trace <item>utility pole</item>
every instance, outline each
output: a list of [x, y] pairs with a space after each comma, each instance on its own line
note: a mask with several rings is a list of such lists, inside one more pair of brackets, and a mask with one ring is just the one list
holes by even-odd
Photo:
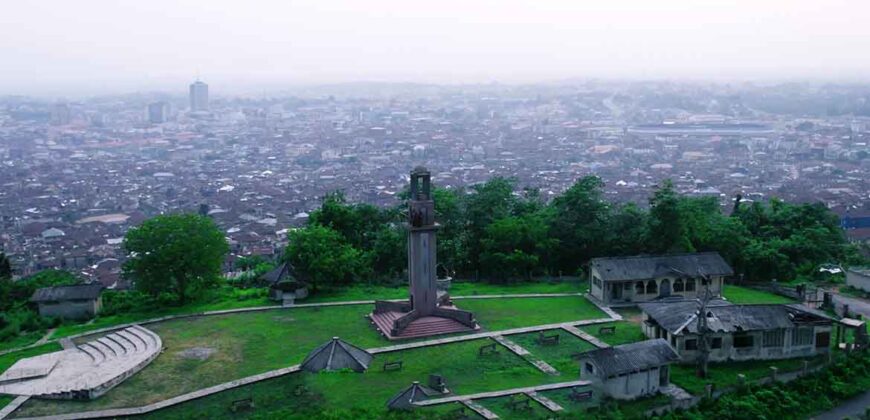
[[699, 310], [697, 314], [697, 327], [699, 339], [698, 346], [698, 350], [699, 354], [698, 359], [697, 376], [705, 379], [708, 375], [708, 364], [710, 349], [710, 344], [708, 341], [708, 336], [709, 328], [707, 322], [707, 306], [712, 297], [709, 287], [710, 283], [709, 277], [699, 272], [704, 290], [704, 295], [699, 301]]

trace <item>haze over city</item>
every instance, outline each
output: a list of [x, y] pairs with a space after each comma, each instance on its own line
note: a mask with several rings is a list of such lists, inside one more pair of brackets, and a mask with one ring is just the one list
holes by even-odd
[[0, 94], [81, 95], [169, 89], [198, 75], [222, 86], [222, 93], [260, 92], [264, 89], [310, 84], [370, 81], [439, 83], [548, 82], [574, 78], [637, 79], [864, 81], [870, 73], [870, 57], [862, 53], [870, 41], [870, 3], [848, 0], [695, 1], [691, 0], [543, 1], [415, 1], [383, 0], [361, 1], [171, 1], [47, 1], [6, 3], [0, 15]]

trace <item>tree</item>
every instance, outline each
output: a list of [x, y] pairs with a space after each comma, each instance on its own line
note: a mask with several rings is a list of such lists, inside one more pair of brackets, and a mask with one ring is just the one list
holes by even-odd
[[184, 304], [189, 296], [203, 290], [216, 283], [220, 276], [222, 264], [229, 249], [223, 233], [211, 219], [195, 214], [174, 214], [157, 216], [146, 221], [139, 226], [130, 230], [125, 237], [123, 244], [129, 258], [123, 267], [124, 275], [133, 280], [136, 288], [153, 296], [163, 293], [174, 294], [180, 304]]
[[467, 238], [467, 257], [470, 270], [480, 270], [480, 252], [486, 228], [495, 220], [510, 216], [517, 200], [513, 195], [515, 181], [509, 178], [495, 177], [485, 183], [472, 187], [472, 193], [465, 198], [465, 214], [467, 222], [465, 227]]
[[665, 180], [662, 186], [657, 189], [650, 201], [650, 219], [647, 242], [649, 250], [655, 253], [680, 252], [690, 252], [694, 251], [686, 231], [686, 222], [680, 211], [680, 200], [670, 180]]
[[551, 253], [557, 247], [558, 239], [548, 237], [548, 226], [542, 213], [533, 213], [520, 216], [509, 216], [495, 221], [487, 227], [482, 243], [483, 247], [481, 258], [482, 267], [488, 275], [504, 280], [521, 277], [530, 278], [533, 273], [542, 270], [550, 260]]
[[309, 283], [315, 291], [324, 286], [342, 286], [354, 283], [370, 275], [370, 270], [365, 254], [348, 244], [340, 233], [328, 227], [317, 225], [290, 231], [286, 256], [287, 260], [293, 265], [301, 279]]
[[5, 280], [11, 280], [12, 276], [12, 272], [11, 265], [9, 259], [4, 252], [0, 252], [0, 281]]
[[558, 260], [560, 269], [572, 271], [594, 257], [605, 252], [607, 227], [609, 216], [609, 204], [602, 199], [603, 180], [595, 176], [587, 176], [578, 180], [567, 190], [561, 195], [555, 198], [552, 204], [553, 213], [552, 222], [550, 228], [551, 236], [557, 238], [560, 244]]

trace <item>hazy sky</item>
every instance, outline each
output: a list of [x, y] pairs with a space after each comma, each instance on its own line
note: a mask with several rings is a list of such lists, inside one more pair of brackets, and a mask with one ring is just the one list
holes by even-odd
[[29, 94], [98, 93], [158, 89], [183, 89], [198, 74], [218, 92], [270, 85], [360, 81], [477, 82], [525, 82], [575, 78], [770, 79], [867, 80], [870, 70], [870, 0], [496, 0], [305, 0], [197, 0], [3, 0], [0, 9], [0, 93]]

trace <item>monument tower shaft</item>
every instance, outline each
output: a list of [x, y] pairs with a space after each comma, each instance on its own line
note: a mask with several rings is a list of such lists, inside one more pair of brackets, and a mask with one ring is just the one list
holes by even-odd
[[436, 232], [438, 227], [434, 218], [435, 214], [431, 191], [430, 172], [416, 169], [411, 174], [411, 194], [409, 202], [408, 249], [408, 268], [410, 288], [410, 296], [412, 308], [418, 312], [420, 316], [427, 316], [432, 314], [437, 306], [436, 258]]

